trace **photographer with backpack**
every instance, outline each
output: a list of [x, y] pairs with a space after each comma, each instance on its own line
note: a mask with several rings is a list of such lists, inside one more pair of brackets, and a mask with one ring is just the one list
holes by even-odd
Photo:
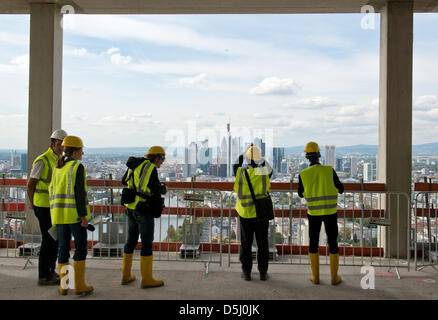
[[157, 168], [159, 168], [165, 160], [165, 152], [163, 148], [159, 146], [153, 146], [148, 151], [144, 158], [140, 158], [130, 157], [127, 162], [128, 169], [122, 180], [122, 184], [129, 186], [123, 190], [122, 199], [122, 203], [126, 208], [126, 212], [128, 219], [128, 237], [124, 249], [121, 285], [125, 285], [135, 280], [135, 276], [131, 274], [132, 264], [134, 252], [138, 242], [139, 235], [141, 235], [141, 248], [140, 267], [142, 279], [141, 284], [141, 288], [155, 287], [161, 286], [165, 283], [161, 280], [155, 280], [152, 276], [153, 254], [152, 254], [154, 235], [154, 218], [159, 218], [164, 207], [164, 199], [160, 196], [167, 193], [167, 187], [159, 181]]

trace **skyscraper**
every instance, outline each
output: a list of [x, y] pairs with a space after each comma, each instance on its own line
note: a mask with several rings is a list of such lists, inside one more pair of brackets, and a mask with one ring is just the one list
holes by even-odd
[[196, 174], [197, 160], [197, 146], [195, 142], [191, 142], [188, 148], [185, 148], [184, 175], [185, 178], [191, 177]]
[[243, 152], [242, 137], [233, 137], [232, 140], [231, 156], [232, 166], [237, 160], [238, 162], [238, 158]]
[[341, 158], [337, 158], [336, 161], [336, 171], [341, 171], [339, 172], [343, 171], [343, 159]]
[[275, 147], [277, 148], [273, 148], [273, 169], [277, 171], [275, 172], [281, 172], [281, 165], [282, 161], [284, 158], [284, 148]]
[[366, 182], [373, 181], [373, 164], [371, 163], [364, 163], [363, 170], [363, 180]]
[[22, 155], [21, 153], [21, 171], [23, 172], [27, 172], [27, 153], [23, 153]]
[[329, 165], [335, 168], [336, 164], [336, 157], [335, 146], [333, 145], [326, 145], [325, 148], [325, 165]]
[[288, 174], [289, 166], [289, 164], [286, 159], [283, 159], [281, 163], [280, 169], [279, 171], [284, 174]]
[[21, 167], [21, 157], [18, 155], [17, 154], [15, 150], [12, 150], [11, 153], [11, 166], [10, 164], [11, 169], [20, 169]]
[[231, 131], [230, 123], [228, 123], [227, 126], [228, 141], [227, 158], [227, 175], [228, 177], [232, 176], [232, 162], [231, 155], [232, 157], [232, 152], [231, 147], [232, 149], [231, 141], [232, 137], [231, 136]]
[[356, 157], [351, 157], [350, 173], [351, 177], [356, 177], [358, 172], [358, 168], [357, 163], [358, 162]]

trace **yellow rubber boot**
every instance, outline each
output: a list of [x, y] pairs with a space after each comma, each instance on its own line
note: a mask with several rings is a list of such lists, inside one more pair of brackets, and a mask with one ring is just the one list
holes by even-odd
[[165, 283], [161, 280], [156, 280], [152, 277], [153, 255], [149, 256], [141, 256], [140, 259], [140, 267], [142, 278], [141, 284], [141, 288], [145, 288], [162, 286]]
[[[67, 295], [68, 291], [68, 288], [63, 289], [62, 287], [63, 285], [63, 279], [64, 277], [68, 277], [68, 272], [64, 273], [61, 271], [64, 266], [68, 266], [69, 264], [68, 262], [63, 264], [58, 263], [58, 271], [60, 279], [60, 286], [59, 291], [61, 295]], [[65, 283], [68, 285], [68, 282]]]
[[124, 285], [125, 285], [135, 280], [136, 279], [134, 275], [131, 275], [131, 273], [133, 258], [134, 254], [128, 254], [124, 253], [123, 256], [122, 276], [121, 284]]
[[320, 280], [319, 275], [319, 253], [309, 253], [310, 264], [312, 272], [312, 277], [311, 275], [310, 279], [314, 284], [319, 284]]
[[87, 260], [82, 260], [80, 261], [74, 261], [74, 274], [75, 288], [74, 290], [75, 294], [82, 295], [90, 294], [93, 290], [94, 288], [91, 286], [87, 286], [85, 283], [85, 261]]
[[339, 254], [330, 254], [330, 265], [331, 279], [331, 283], [332, 285], [336, 285], [342, 282], [342, 280], [340, 276], [338, 276], [339, 258]]

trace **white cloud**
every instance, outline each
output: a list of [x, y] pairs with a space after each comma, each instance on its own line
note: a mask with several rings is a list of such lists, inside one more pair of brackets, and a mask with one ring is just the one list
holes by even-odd
[[297, 86], [295, 80], [286, 78], [281, 79], [276, 77], [268, 77], [263, 80], [258, 86], [250, 90], [250, 94], [257, 95], [289, 95], [294, 93]]
[[258, 112], [253, 114], [253, 117], [257, 119], [263, 119], [261, 120], [268, 119], [280, 119], [284, 117], [284, 115], [271, 112]]
[[71, 33], [89, 37], [111, 40], [115, 39], [141, 41], [148, 43], [153, 43], [162, 46], [174, 46], [209, 52], [219, 53], [225, 55], [251, 55], [258, 54], [264, 46], [254, 41], [243, 39], [239, 39], [216, 37], [209, 35], [205, 35], [190, 28], [177, 23], [163, 22], [158, 23], [146, 18], [138, 18], [114, 16], [97, 16], [75, 15], [75, 27], [65, 26], [65, 31]]
[[25, 54], [23, 55], [17, 56], [12, 59], [11, 59], [9, 64], [0, 64], [0, 72], [9, 73], [27, 73], [27, 72], [29, 68], [29, 54]]
[[83, 121], [87, 121], [89, 117], [88, 114], [80, 113], [73, 113], [69, 115], [69, 118], [72, 120]]
[[120, 51], [120, 49], [118, 48], [113, 47], [109, 49], [105, 52], [109, 55], [113, 55], [112, 54]]
[[77, 56], [81, 56], [79, 57], [85, 56], [86, 53], [87, 55], [87, 50], [85, 48], [81, 48], [79, 49], [75, 49], [72, 51], [72, 55]]
[[434, 109], [438, 108], [438, 97], [434, 95], [423, 95], [425, 96], [421, 96], [415, 99], [414, 105], [414, 109], [423, 110]]
[[27, 122], [27, 114], [0, 114], [0, 148], [26, 148], [27, 136], [27, 129], [28, 131]]
[[187, 87], [202, 88], [207, 88], [209, 85], [209, 81], [207, 80], [207, 76], [204, 72], [200, 74], [193, 77], [191, 77], [183, 78], [179, 79], [178, 83], [183, 86]]
[[112, 64], [117, 65], [126, 65], [130, 63], [132, 59], [130, 56], [122, 56], [118, 53], [111, 55], [110, 60]]
[[334, 101], [327, 97], [322, 97], [316, 96], [318, 97], [314, 97], [306, 98], [298, 100], [284, 104], [284, 107], [294, 109], [296, 108], [301, 109], [320, 109], [330, 107], [335, 107], [340, 106], [339, 102]]
[[133, 114], [133, 117], [138, 118], [152, 118], [152, 113], [142, 112], [144, 113], [139, 113]]
[[358, 116], [363, 115], [368, 111], [366, 107], [357, 105], [352, 105], [348, 106], [343, 106], [336, 110], [338, 115], [351, 116]]
[[29, 36], [29, 35], [24, 34], [12, 33], [0, 31], [0, 43], [2, 44], [11, 45], [24, 46], [28, 46], [30, 41]]
[[122, 56], [120, 53], [120, 49], [115, 47], [111, 47], [113, 48], [108, 49], [105, 53], [110, 56], [110, 62], [114, 65], [128, 65], [131, 63], [132, 57], [130, 56]]
[[98, 120], [91, 123], [92, 125], [109, 127], [118, 126], [121, 128], [120, 126], [129, 125], [137, 125], [152, 124], [156, 124], [157, 121], [152, 120], [152, 113], [136, 113], [134, 114], [112, 115], [106, 116]]

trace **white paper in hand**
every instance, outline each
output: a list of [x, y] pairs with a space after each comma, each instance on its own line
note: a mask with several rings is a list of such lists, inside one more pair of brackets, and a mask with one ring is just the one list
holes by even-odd
[[48, 232], [52, 237], [54, 240], [58, 240], [57, 229], [56, 230], [56, 225], [53, 225], [48, 231]]

